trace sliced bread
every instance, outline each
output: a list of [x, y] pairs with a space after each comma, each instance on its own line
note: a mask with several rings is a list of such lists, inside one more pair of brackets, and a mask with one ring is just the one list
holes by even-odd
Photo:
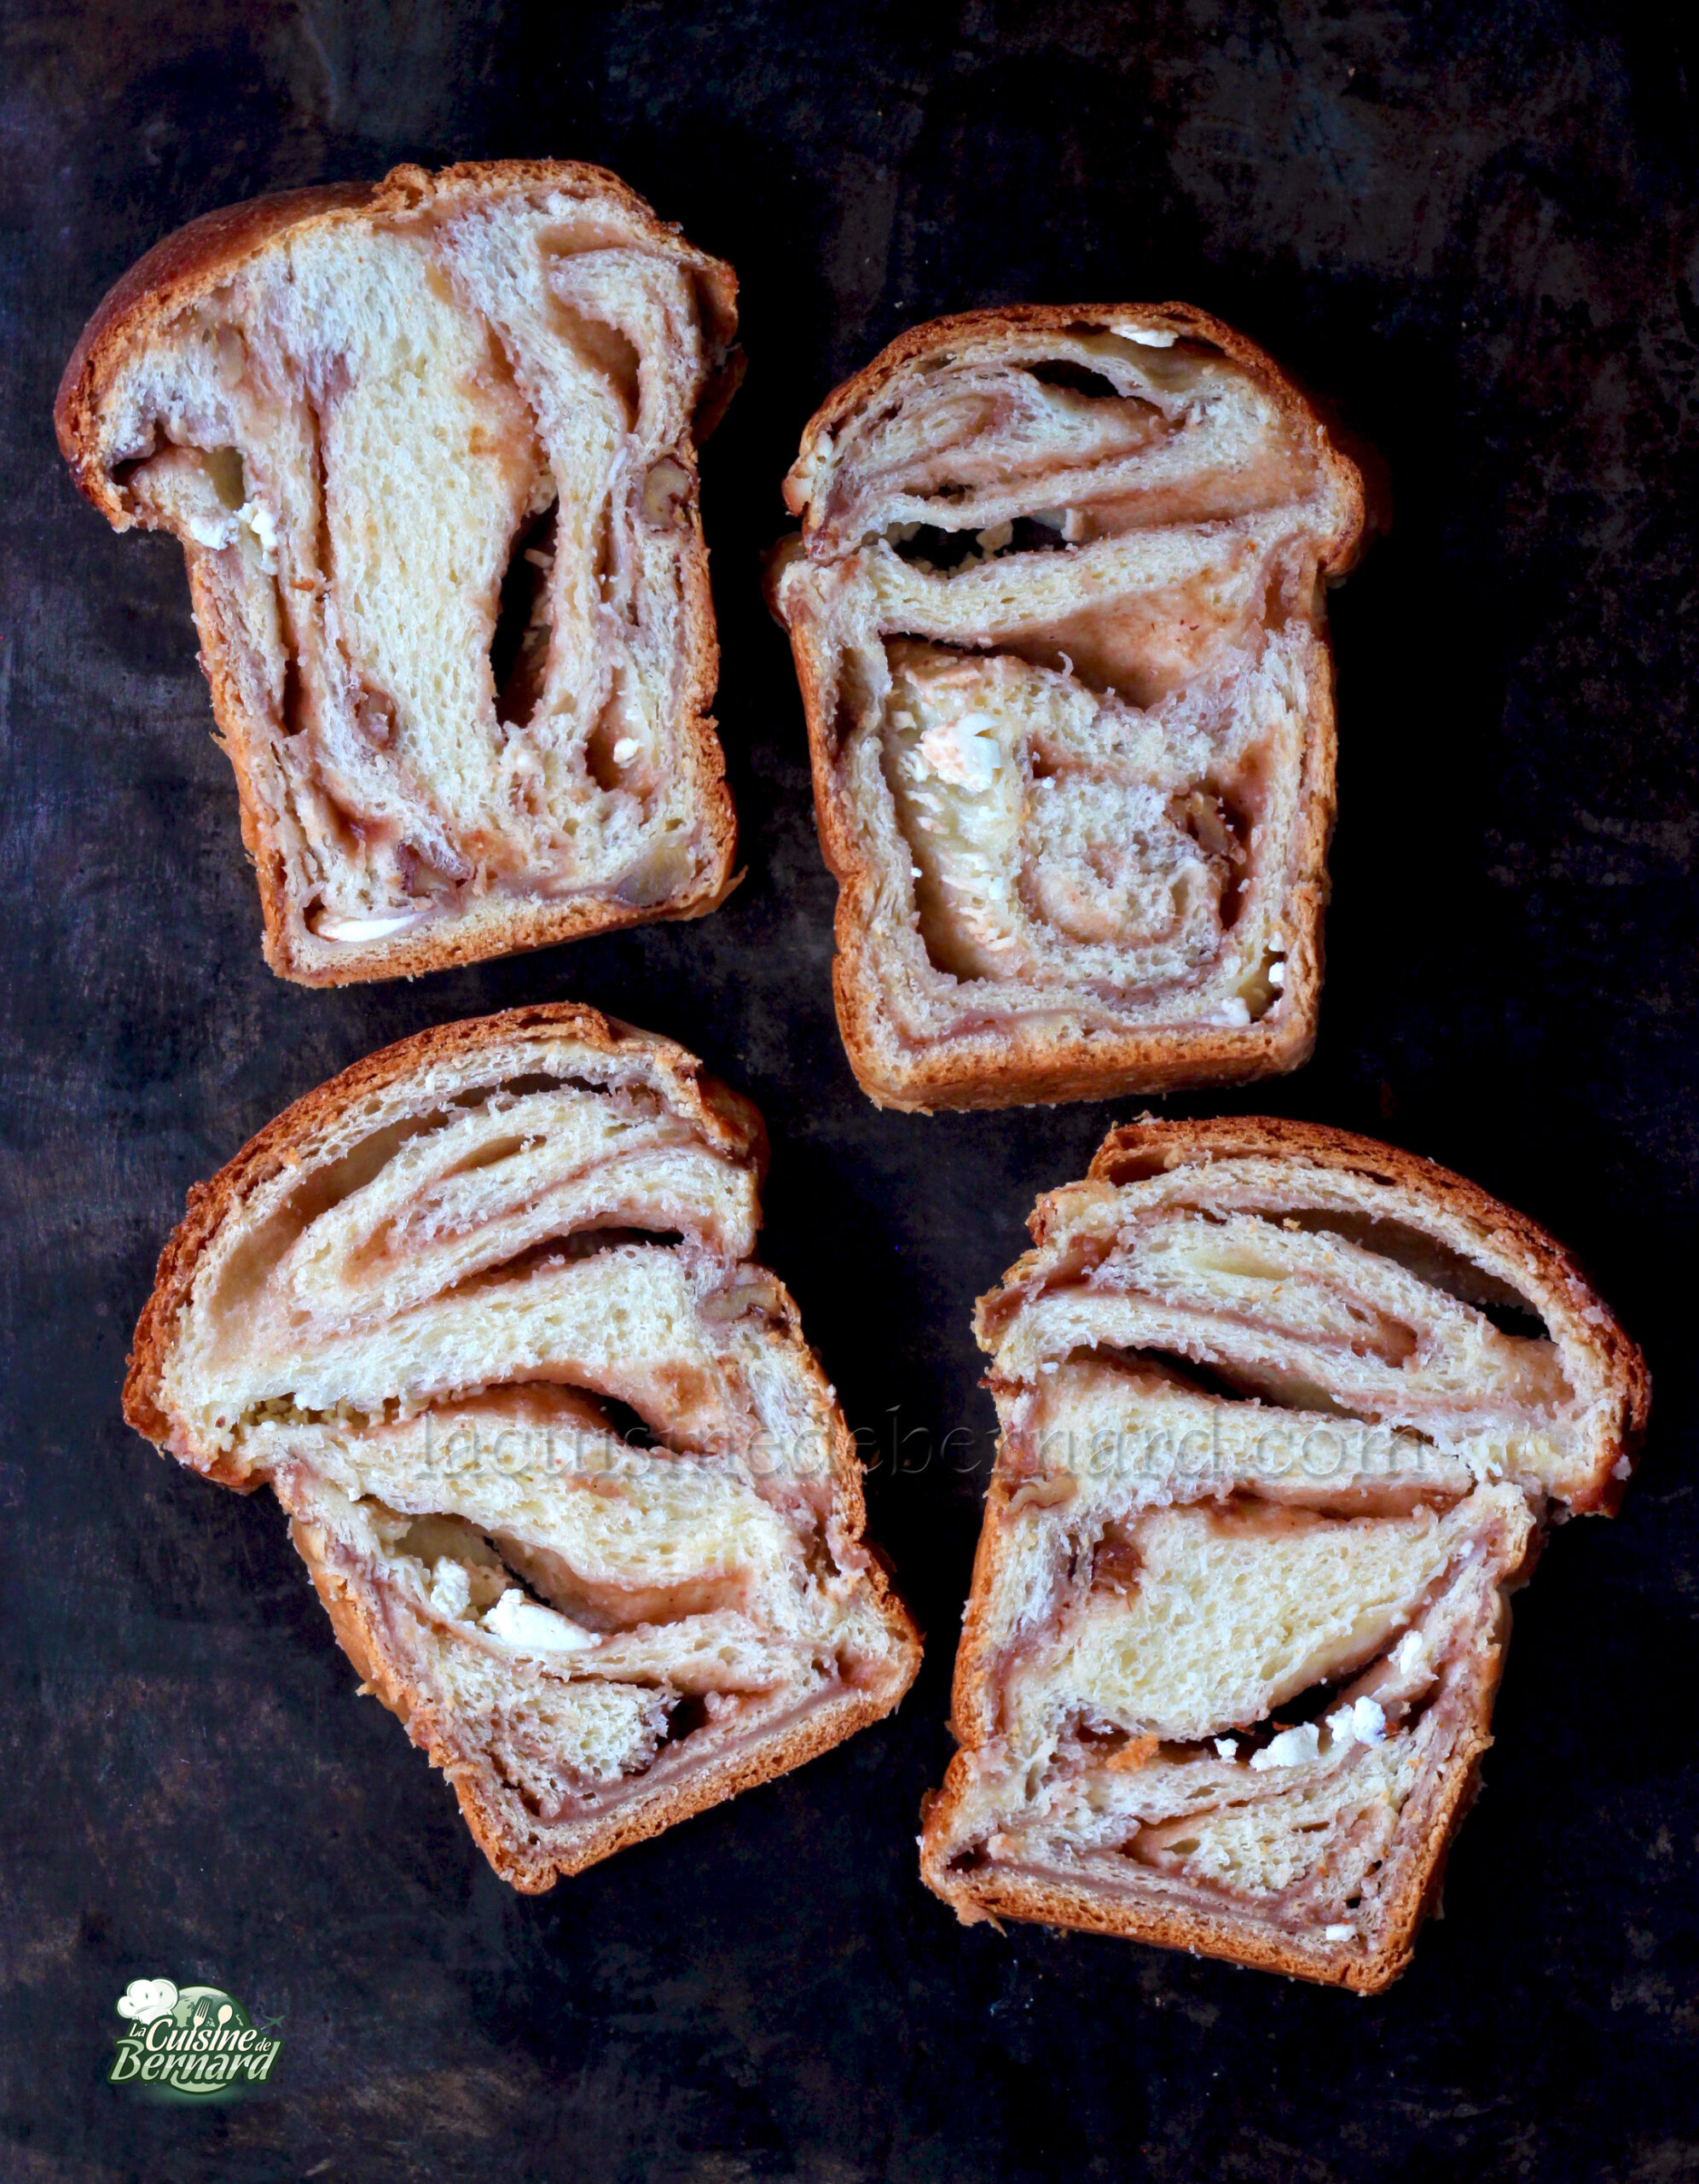
[[919, 1666], [916, 1633], [864, 1542], [861, 1475], [843, 1417], [782, 1284], [753, 1259], [765, 1141], [759, 1116], [674, 1044], [562, 1003], [432, 1030], [373, 1056], [294, 1105], [191, 1198], [138, 1327], [125, 1401], [130, 1423], [181, 1462], [232, 1488], [273, 1488], [345, 1653], [452, 1784], [471, 1831], [502, 1877], [529, 1891], [803, 1762], [894, 1708]]
[[1324, 591], [1357, 555], [1366, 521], [1361, 480], [1309, 403], [1260, 349], [1199, 311], [1173, 305], [984, 310], [912, 329], [832, 396], [808, 427], [785, 494], [803, 529], [773, 560], [769, 592], [790, 632], [808, 718], [819, 834], [839, 888], [834, 985], [842, 1037], [861, 1087], [890, 1107], [994, 1107], [1247, 1079], [1297, 1066], [1315, 1039], [1327, 845], [1334, 812], [1335, 729]]
[[954, 1678], [955, 1757], [924, 1822], [923, 1875], [965, 1921], [1014, 1917], [1122, 1934], [1371, 1993], [1403, 1969], [1476, 1783], [1508, 1635], [1507, 1594], [1527, 1577], [1552, 1517], [1615, 1510], [1646, 1423], [1650, 1387], [1643, 1358], [1563, 1249], [1534, 1224], [1435, 1165], [1367, 1140], [1288, 1122], [1144, 1123], [1110, 1133], [1085, 1181], [1042, 1198], [1031, 1223], [1035, 1246], [977, 1307], [1001, 1432]]
[[217, 726], [238, 778], [243, 837], [258, 873], [267, 961], [285, 977], [317, 986], [416, 973], [716, 905], [731, 886], [735, 826], [710, 709], [718, 659], [698, 495], [696, 446], [736, 384], [735, 281], [606, 171], [569, 162], [518, 161], [392, 172], [382, 183], [299, 191], [214, 212], [159, 244], [106, 297], [67, 364], [55, 410], [60, 442], [81, 488], [117, 528], [164, 528], [182, 542]]

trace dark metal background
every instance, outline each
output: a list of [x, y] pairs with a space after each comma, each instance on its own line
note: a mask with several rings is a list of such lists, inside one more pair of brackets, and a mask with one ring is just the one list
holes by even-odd
[[[1688, 11], [1586, 4], [773, 4], [692, 9], [335, 3], [5, 7], [0, 368], [4, 404], [3, 2179], [870, 2180], [1528, 2178], [1673, 2184], [1699, 2175], [1699, 1506], [1693, 1500], [1698, 186]], [[1486, 1794], [1412, 1972], [1387, 1998], [1364, 2002], [1137, 1946], [960, 1927], [919, 1885], [913, 1837], [945, 1762], [947, 1684], [989, 1450], [969, 1307], [1022, 1245], [1037, 1189], [1076, 1175], [1117, 1108], [929, 1120], [880, 1116], [853, 1088], [830, 1008], [832, 892], [811, 828], [801, 719], [782, 636], [765, 619], [757, 552], [782, 527], [778, 480], [825, 391], [902, 326], [940, 311], [1012, 298], [1192, 299], [1262, 339], [1324, 391], [1389, 462], [1398, 522], [1337, 600], [1342, 762], [1330, 959], [1318, 1060], [1294, 1079], [1225, 1103], [1371, 1130], [1458, 1167], [1554, 1226], [1645, 1340], [1660, 1383], [1653, 1439], [1626, 1513], [1558, 1533], [1518, 1609]], [[270, 1501], [238, 1499], [155, 1457], [118, 1415], [130, 1327], [188, 1187], [292, 1098], [383, 1042], [424, 1025], [543, 996], [580, 996], [678, 1037], [757, 1098], [775, 1144], [767, 1240], [855, 1422], [878, 1431], [875, 1531], [931, 1634], [923, 1678], [896, 1721], [765, 1789], [528, 1902], [497, 1884], [435, 1776], [376, 1705], [361, 1700]], [[229, 770], [211, 741], [180, 555], [161, 539], [117, 538], [75, 497], [50, 440], [58, 371], [107, 283], [159, 235], [205, 208], [400, 160], [553, 153], [601, 160], [735, 266], [745, 282], [745, 386], [705, 459], [724, 665], [719, 705], [750, 877], [725, 909], [416, 985], [314, 994], [264, 969]], [[231, 2111], [140, 2107], [103, 2084], [115, 2001], [140, 1974], [213, 1981], [283, 2023], [285, 2047], [264, 2100]], [[972, 1439], [894, 1468], [892, 1431]]]

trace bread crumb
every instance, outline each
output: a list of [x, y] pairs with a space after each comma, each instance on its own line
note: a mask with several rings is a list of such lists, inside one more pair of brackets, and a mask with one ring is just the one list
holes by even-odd
[[919, 739], [919, 752], [923, 762], [936, 777], [973, 793], [989, 790], [997, 775], [1002, 755], [996, 735], [996, 723], [987, 713], [969, 712], [953, 722], [940, 722], [927, 729]]

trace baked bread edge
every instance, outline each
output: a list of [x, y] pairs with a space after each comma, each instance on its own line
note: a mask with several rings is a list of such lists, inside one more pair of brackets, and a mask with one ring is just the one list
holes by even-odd
[[[1652, 1380], [1643, 1350], [1627, 1333], [1574, 1253], [1548, 1229], [1463, 1176], [1422, 1155], [1332, 1126], [1267, 1117], [1219, 1118], [1188, 1121], [1150, 1119], [1119, 1125], [1109, 1131], [1091, 1164], [1087, 1180], [1113, 1184], [1134, 1179], [1146, 1160], [1186, 1165], [1244, 1153], [1295, 1159], [1337, 1170], [1357, 1170], [1438, 1204], [1451, 1216], [1482, 1231], [1517, 1263], [1535, 1296], [1559, 1304], [1586, 1328], [1588, 1339], [1620, 1401], [1616, 1438], [1602, 1454], [1592, 1480], [1580, 1497], [1565, 1497], [1573, 1514], [1616, 1514], [1642, 1445], [1650, 1416]], [[1041, 1244], [1047, 1199], [1041, 1198], [1029, 1223], [1036, 1244]]]
[[995, 1867], [952, 1875], [944, 1852], [952, 1824], [970, 1789], [969, 1757], [979, 1741], [966, 1742], [948, 1764], [942, 1788], [925, 1805], [920, 1843], [922, 1880], [968, 1925], [1007, 1917], [1133, 1939], [1371, 1995], [1386, 1990], [1408, 1966], [1421, 1926], [1439, 1903], [1447, 1857], [1459, 1827], [1479, 1792], [1481, 1761], [1493, 1743], [1490, 1725], [1511, 1632], [1507, 1592], [1527, 1582], [1540, 1549], [1537, 1529], [1522, 1563], [1499, 1580], [1499, 1618], [1493, 1647], [1471, 1690], [1473, 1713], [1459, 1732], [1452, 1756], [1409, 1808], [1412, 1840], [1404, 1873], [1387, 1912], [1387, 1931], [1380, 1947], [1368, 1955], [1310, 1949], [1261, 1931], [1245, 1932], [1232, 1918], [1177, 1906], [1169, 1912], [1109, 1898], [1064, 1879], [997, 1873]]
[[1335, 442], [1332, 427], [1321, 405], [1263, 348], [1215, 316], [1188, 304], [1171, 300], [1162, 304], [1006, 305], [950, 314], [907, 328], [860, 370], [832, 391], [803, 430], [798, 458], [786, 479], [783, 490], [787, 508], [807, 524], [809, 473], [830, 450], [815, 451], [815, 442], [831, 437], [905, 365], [953, 343], [1012, 331], [1050, 332], [1075, 327], [1111, 328], [1121, 322], [1209, 343], [1267, 386], [1283, 415], [1297, 420], [1318, 435], [1324, 468], [1341, 497], [1342, 519], [1322, 559], [1323, 574], [1337, 578], [1349, 572], [1366, 540], [1368, 509], [1361, 469]]
[[[1012, 1496], [1007, 1483], [994, 1474], [988, 1492], [952, 1680], [952, 1728], [961, 1745], [925, 1812], [920, 1861], [923, 1880], [967, 1923], [1003, 1915], [1139, 1939], [1371, 1995], [1384, 1990], [1408, 1965], [1421, 1924], [1436, 1906], [1452, 1842], [1479, 1787], [1481, 1759], [1492, 1743], [1490, 1722], [1509, 1637], [1508, 1593], [1529, 1577], [1543, 1542], [1537, 1525], [1521, 1563], [1499, 1580], [1503, 1613], [1492, 1657], [1476, 1688], [1474, 1716], [1451, 1760], [1428, 1788], [1428, 1809], [1412, 1815], [1418, 1850], [1389, 1910], [1389, 1933], [1372, 1957], [1341, 1957], [1335, 1966], [1263, 1936], [1235, 1934], [1233, 1922], [1186, 1909], [1166, 1913], [1110, 1902], [1066, 1883], [986, 1872], [951, 1876], [942, 1850], [969, 1787], [968, 1755], [987, 1743], [990, 1727], [978, 1703], [992, 1660], [987, 1611], [1008, 1548], [1000, 1518]], [[1567, 1501], [1574, 1514], [1615, 1514], [1649, 1425], [1651, 1380], [1644, 1357], [1568, 1249], [1540, 1224], [1439, 1163], [1354, 1132], [1284, 1118], [1249, 1116], [1181, 1121], [1149, 1118], [1111, 1128], [1093, 1157], [1086, 1181], [1112, 1185], [1215, 1159], [1255, 1154], [1360, 1173], [1435, 1201], [1461, 1221], [1481, 1228], [1524, 1271], [1536, 1296], [1557, 1297], [1583, 1322], [1619, 1402], [1616, 1439], [1602, 1450], [1586, 1489]], [[1035, 1245], [975, 1306], [975, 1336], [988, 1355], [995, 1349], [987, 1322], [988, 1309], [1035, 1266], [1050, 1233], [1055, 1194], [1043, 1194], [1028, 1221]]]
[[[760, 1181], [768, 1168], [768, 1141], [761, 1112], [675, 1041], [634, 1027], [582, 1003], [542, 1003], [428, 1029], [370, 1054], [300, 1098], [258, 1133], [208, 1182], [190, 1188], [188, 1212], [161, 1252], [155, 1282], [136, 1328], [121, 1401], [126, 1422], [157, 1448], [218, 1484], [249, 1493], [265, 1483], [223, 1460], [191, 1457], [188, 1432], [160, 1407], [163, 1371], [203, 1253], [223, 1224], [255, 1191], [296, 1161], [298, 1147], [355, 1106], [426, 1066], [453, 1062], [502, 1041], [568, 1037], [612, 1057], [641, 1050], [680, 1110], [731, 1157], [750, 1160]], [[770, 1275], [785, 1324], [768, 1338], [787, 1345], [832, 1419], [832, 1521], [847, 1528], [867, 1556], [863, 1574], [893, 1647], [887, 1672], [868, 1686], [846, 1691], [783, 1728], [675, 1786], [634, 1796], [627, 1804], [576, 1828], [568, 1856], [524, 1858], [503, 1834], [501, 1815], [478, 1797], [476, 1769], [455, 1766], [446, 1742], [438, 1741], [416, 1686], [382, 1672], [383, 1648], [370, 1642], [357, 1599], [302, 1543], [302, 1525], [292, 1520], [291, 1533], [341, 1645], [361, 1678], [450, 1780], [467, 1827], [496, 1873], [520, 1891], [535, 1893], [708, 1807], [796, 1768], [894, 1710], [913, 1682], [923, 1654], [920, 1635], [875, 1548], [863, 1537], [866, 1516], [862, 1470], [833, 1391], [786, 1287]]]
[[[825, 701], [828, 680], [803, 618], [789, 628], [808, 732], [817, 828], [825, 859], [838, 886], [832, 981], [840, 1035], [856, 1082], [877, 1105], [906, 1112], [997, 1107], [1131, 1095], [1250, 1081], [1293, 1072], [1309, 1060], [1316, 1042], [1324, 964], [1323, 915], [1329, 890], [1326, 860], [1337, 814], [1337, 723], [1331, 643], [1325, 717], [1313, 717], [1302, 793], [1303, 817], [1285, 903], [1293, 939], [1279, 1025], [1140, 1027], [1117, 1036], [1059, 1037], [1040, 1024], [941, 1039], [910, 1054], [884, 1024], [879, 982], [868, 967], [863, 938], [878, 874], [861, 850], [834, 788], [835, 738]], [[830, 395], [803, 430], [800, 456], [783, 484], [787, 508], [804, 520], [797, 551], [809, 537], [810, 474], [829, 460], [831, 436], [908, 363], [959, 341], [1012, 331], [1130, 323], [1210, 342], [1268, 387], [1279, 408], [1312, 433], [1342, 514], [1324, 546], [1319, 571], [1331, 580], [1344, 577], [1359, 557], [1371, 526], [1361, 469], [1336, 444], [1324, 411], [1266, 351], [1219, 319], [1187, 304], [1163, 305], [1006, 305], [951, 315], [907, 329]], [[768, 562], [768, 596], [774, 601], [786, 551], [782, 544]]]
[[[702, 431], [691, 433], [692, 454], [721, 418], [742, 375], [742, 353], [735, 347], [737, 278], [731, 266], [698, 250], [613, 172], [589, 163], [548, 160], [465, 162], [432, 172], [414, 164], [397, 166], [380, 182], [328, 184], [264, 196], [207, 212], [164, 238], [120, 276], [95, 310], [67, 361], [55, 401], [55, 433], [78, 487], [120, 532], [136, 525], [96, 453], [101, 402], [121, 360], [188, 305], [228, 280], [283, 234], [360, 217], [401, 216], [436, 203], [492, 190], [561, 188], [614, 206], [641, 226], [648, 240], [687, 264], [714, 316], [709, 330], [723, 358], [698, 398]], [[409, 933], [346, 950], [346, 960], [307, 963], [293, 947], [287, 919], [284, 856], [257, 796], [247, 758], [248, 732], [239, 681], [217, 628], [212, 588], [197, 572], [205, 550], [183, 542], [219, 741], [237, 774], [242, 841], [257, 869], [266, 963], [290, 982], [321, 988], [419, 974], [652, 921], [697, 918], [718, 908], [736, 885], [736, 819], [711, 705], [721, 661], [699, 504], [692, 504], [692, 537], [685, 558], [684, 619], [695, 671], [678, 708], [703, 783], [701, 822], [709, 859], [695, 886], [654, 906], [623, 906], [598, 897], [504, 907], [493, 902], [440, 937]]]
[[[527, 1036], [572, 1037], [611, 1057], [636, 1048], [649, 1055], [681, 1110], [728, 1153], [753, 1160], [758, 1182], [767, 1168], [768, 1143], [764, 1124], [754, 1104], [716, 1079], [683, 1047], [574, 1002], [540, 1003], [426, 1029], [362, 1058], [294, 1101], [249, 1141], [209, 1181], [189, 1187], [186, 1214], [162, 1247], [154, 1287], [136, 1326], [121, 1400], [126, 1422], [165, 1453], [185, 1456], [176, 1438], [185, 1430], [159, 1406], [164, 1368], [194, 1285], [201, 1256], [223, 1223], [258, 1189], [297, 1160], [296, 1148], [362, 1098], [377, 1094], [427, 1066], [453, 1063], [487, 1045]], [[258, 1484], [217, 1459], [194, 1466], [209, 1478], [247, 1492]]]
[[571, 1844], [527, 1857], [505, 1831], [501, 1813], [480, 1796], [478, 1769], [455, 1763], [451, 1749], [438, 1740], [418, 1687], [383, 1672], [380, 1653], [368, 1643], [364, 1617], [354, 1595], [303, 1544], [299, 1523], [291, 1522], [291, 1534], [341, 1647], [368, 1692], [400, 1721], [412, 1741], [449, 1780], [467, 1830], [498, 1876], [523, 1893], [539, 1894], [626, 1848], [659, 1834], [673, 1825], [802, 1766], [895, 1710], [919, 1672], [921, 1640], [902, 1601], [888, 1586], [875, 1558], [867, 1572], [876, 1603], [894, 1642], [889, 1671], [877, 1684], [841, 1693], [762, 1738], [746, 1751], [730, 1754], [676, 1784], [637, 1793], [607, 1814], [573, 1825]]

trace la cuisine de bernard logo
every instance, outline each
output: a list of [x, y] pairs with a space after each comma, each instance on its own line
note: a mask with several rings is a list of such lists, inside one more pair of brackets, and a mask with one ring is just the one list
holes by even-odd
[[229, 1993], [206, 1984], [179, 1988], [169, 1978], [134, 1979], [115, 2006], [127, 2029], [119, 2036], [107, 2082], [114, 2084], [130, 2083], [164, 2098], [203, 2102], [232, 2100], [252, 2091], [268, 2081], [282, 2043], [273, 2030], [256, 2027], [246, 2009]]

